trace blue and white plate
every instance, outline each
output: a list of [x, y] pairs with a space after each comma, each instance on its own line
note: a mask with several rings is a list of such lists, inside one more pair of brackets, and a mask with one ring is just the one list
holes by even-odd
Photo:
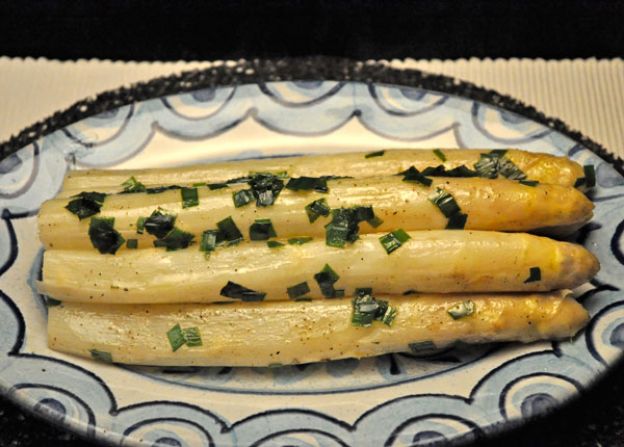
[[[301, 81], [236, 82], [131, 103], [78, 121], [39, 138], [0, 162], [0, 389], [3, 394], [44, 417], [71, 430], [115, 445], [132, 446], [419, 446], [442, 440], [466, 441], [552, 409], [592, 384], [622, 353], [624, 346], [624, 314], [622, 233], [624, 229], [624, 178], [607, 162], [579, 142], [525, 116], [469, 98], [420, 87], [352, 80], [330, 80], [311, 77]], [[51, 351], [46, 344], [46, 307], [32, 285], [40, 273], [42, 248], [37, 238], [36, 213], [42, 202], [56, 195], [67, 169], [171, 167], [210, 161], [302, 154], [408, 147], [513, 147], [571, 157], [576, 162], [596, 165], [598, 185], [593, 195], [596, 206], [594, 220], [580, 232], [579, 240], [600, 258], [602, 269], [594, 281], [578, 291], [592, 318], [585, 331], [565, 342], [493, 345], [451, 349], [424, 358], [403, 354], [276, 368], [166, 368], [107, 365]]]

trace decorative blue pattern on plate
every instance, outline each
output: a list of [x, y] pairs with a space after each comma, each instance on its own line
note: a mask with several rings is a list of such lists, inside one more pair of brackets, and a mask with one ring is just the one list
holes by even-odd
[[[621, 292], [624, 257], [624, 179], [611, 166], [570, 138], [514, 113], [455, 96], [414, 88], [347, 82], [310, 80], [295, 82], [276, 82], [207, 89], [141, 102], [88, 118], [38, 140], [0, 163], [0, 386], [3, 392], [37, 412], [80, 433], [124, 445], [169, 446], [300, 446], [425, 445], [444, 440], [470, 440], [501, 425], [550, 410], [583, 389], [620, 356], [624, 347], [624, 297]], [[45, 310], [32, 286], [38, 275], [42, 255], [36, 236], [36, 212], [42, 202], [56, 195], [67, 169], [94, 167], [128, 168], [186, 164], [202, 161], [338, 151], [367, 150], [408, 144], [412, 146], [497, 148], [509, 146], [571, 157], [580, 163], [597, 165], [596, 211], [594, 220], [578, 236], [599, 258], [603, 267], [595, 281], [578, 291], [593, 318], [587, 328], [573, 339], [565, 342], [454, 348], [421, 357], [405, 354], [277, 368], [159, 368], [104, 365], [48, 351], [45, 336]]]

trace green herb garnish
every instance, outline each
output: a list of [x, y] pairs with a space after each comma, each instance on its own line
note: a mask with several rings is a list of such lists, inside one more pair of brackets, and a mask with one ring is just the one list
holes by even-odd
[[102, 254], [115, 254], [117, 251], [125, 241], [119, 232], [114, 229], [114, 218], [98, 218], [92, 217], [90, 223], [88, 233], [93, 246]]
[[388, 254], [390, 254], [402, 246], [411, 237], [402, 229], [398, 229], [385, 235], [380, 237], [379, 240], [381, 244], [384, 248]]
[[510, 159], [506, 157], [506, 150], [492, 150], [491, 152], [484, 154], [480, 154], [480, 159], [474, 166], [477, 173], [482, 177], [493, 179], [497, 178], [499, 174], [511, 180], [525, 180], [526, 176]]
[[318, 284], [322, 294], [327, 298], [336, 298], [344, 296], [344, 289], [335, 289], [334, 285], [340, 278], [338, 274], [326, 263], [322, 270], [318, 273], [314, 275], [314, 277]]
[[165, 237], [174, 227], [176, 216], [170, 214], [164, 213], [162, 209], [158, 208], [144, 221], [144, 227], [146, 231], [160, 239]]
[[121, 194], [134, 193], [140, 193], [146, 191], [146, 187], [133, 176], [132, 176], [122, 183], [123, 190]]
[[182, 208], [188, 208], [200, 205], [199, 204], [198, 192], [197, 188], [189, 188], [184, 187], [181, 188]]
[[287, 288], [287, 292], [290, 299], [297, 299], [309, 293], [311, 291], [307, 282], [303, 282]]
[[451, 169], [447, 170], [444, 165], [439, 165], [435, 167], [427, 167], [420, 173], [425, 176], [440, 177], [468, 178], [477, 177], [480, 175], [475, 171], [473, 171], [464, 165], [461, 165]]
[[411, 352], [415, 354], [421, 354], [433, 351], [437, 349], [436, 345], [431, 341], [421, 341], [423, 342], [418, 342], [408, 343], [408, 347]]
[[148, 218], [143, 217], [139, 217], [137, 220], [136, 225], [136, 233], [139, 234], [144, 234], [145, 228], [145, 223], [147, 219]]
[[366, 159], [371, 158], [383, 156], [385, 154], [385, 150], [379, 150], [381, 151], [372, 152], [365, 155], [365, 157]]
[[207, 186], [209, 189], [210, 190], [215, 190], [220, 189], [227, 188], [230, 186], [226, 183], [210, 183], [212, 184], [207, 184]]
[[288, 244], [293, 245], [302, 245], [309, 242], [313, 240], [313, 237], [309, 237], [305, 236], [307, 237], [299, 237], [289, 238], [288, 240]]
[[455, 320], [471, 315], [475, 312], [476, 307], [473, 301], [467, 300], [453, 306], [447, 310], [447, 313]]
[[530, 180], [520, 180], [519, 183], [526, 186], [533, 187], [537, 186], [539, 183], [538, 181]]
[[447, 222], [446, 229], [464, 229], [467, 219], [467, 215], [461, 212], [461, 210], [452, 195], [443, 189], [437, 188], [433, 194], [429, 196], [429, 201], [438, 207], [448, 220]]
[[588, 188], [594, 187], [596, 183], [596, 178], [595, 169], [593, 165], [584, 165], [583, 170], [584, 168], [584, 176], [577, 179], [574, 185], [576, 187], [584, 186]]
[[296, 191], [309, 191], [313, 190], [318, 192], [327, 193], [329, 190], [327, 183], [328, 177], [308, 177], [304, 176], [297, 178], [291, 178], [288, 182], [285, 187], [288, 189]]
[[93, 359], [104, 363], [113, 363], [113, 361], [111, 353], [105, 351], [101, 351], [96, 349], [90, 349], [89, 351]]
[[267, 240], [272, 237], [276, 237], [277, 235], [270, 219], [256, 219], [254, 223], [249, 227], [249, 231], [250, 239], [256, 241], [263, 240]]
[[217, 223], [217, 226], [220, 232], [217, 242], [225, 241], [229, 245], [233, 245], [237, 244], [243, 240], [243, 236], [242, 234], [231, 217], [226, 218]]
[[191, 184], [192, 187], [197, 187], [195, 188], [207, 186], [206, 182], [196, 182]]
[[257, 173], [252, 176], [248, 183], [250, 186], [256, 200], [256, 205], [262, 207], [270, 206], [273, 205], [284, 186], [284, 181], [277, 176], [269, 173]]
[[540, 267], [531, 267], [529, 271], [529, 277], [523, 282], [525, 283], [529, 283], [539, 281], [541, 280], [541, 271]]
[[282, 243], [277, 241], [272, 240], [268, 240], [270, 241], [267, 241], [267, 246], [270, 248], [280, 248], [285, 246], [286, 245]]
[[126, 248], [131, 249], [137, 249], [138, 247], [138, 240], [136, 239], [130, 239], [126, 240]]
[[186, 343], [186, 338], [185, 340], [184, 334], [179, 324], [174, 325], [167, 333], [167, 337], [171, 346], [173, 352], [177, 351], [181, 347]]
[[232, 194], [234, 205], [237, 208], [241, 207], [248, 204], [252, 202], [255, 198], [251, 189], [246, 189], [237, 191]]
[[97, 192], [82, 192], [71, 197], [73, 199], [69, 201], [65, 208], [75, 215], [81, 220], [99, 213], [106, 197], [106, 194]]
[[321, 216], [328, 216], [330, 213], [330, 208], [325, 198], [323, 198], [314, 201], [307, 205], [306, 205], [305, 209], [310, 223], [314, 222]]
[[266, 293], [252, 290], [243, 286], [230, 281], [220, 290], [220, 295], [223, 296], [234, 299], [239, 299], [246, 302], [250, 302], [261, 301], [265, 299]]
[[352, 316], [351, 321], [352, 325], [360, 327], [368, 327], [372, 325], [373, 321], [380, 321], [388, 326], [391, 326], [397, 314], [396, 308], [389, 305], [388, 301], [375, 299], [372, 294], [365, 289], [359, 289], [357, 295], [352, 300]]
[[193, 243], [194, 238], [193, 234], [182, 230], [176, 227], [175, 227], [164, 237], [156, 240], [152, 243], [156, 247], [165, 247], [167, 251], [173, 251], [186, 248]]
[[362, 207], [344, 208], [340, 208], [332, 210], [332, 218], [331, 222], [325, 225], [326, 233], [326, 245], [339, 248], [343, 248], [347, 242], [352, 243], [356, 241], [359, 237], [359, 222], [366, 221], [374, 227], [382, 223], [381, 219], [376, 218], [372, 206], [360, 206]]
[[418, 183], [428, 187], [432, 184], [432, 180], [430, 178], [426, 177], [422, 174], [413, 166], [409, 167], [404, 173], [403, 181], [408, 182], [414, 183]]
[[204, 252], [208, 253], [214, 251], [217, 245], [217, 241], [219, 232], [218, 230], [207, 230], [202, 233], [199, 249]]
[[202, 341], [200, 332], [197, 327], [192, 327], [183, 329], [183, 334], [187, 347], [193, 347], [202, 346]]
[[170, 185], [168, 186], [163, 186], [147, 188], [146, 187], [145, 192], [148, 194], [158, 194], [166, 191], [173, 190], [177, 190], [182, 188], [181, 186], [175, 185]]
[[446, 162], [447, 159], [444, 153], [439, 149], [434, 149], [433, 152], [435, 156], [443, 162]]

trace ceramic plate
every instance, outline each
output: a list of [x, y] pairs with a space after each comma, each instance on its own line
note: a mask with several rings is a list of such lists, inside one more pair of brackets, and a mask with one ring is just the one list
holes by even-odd
[[[285, 61], [281, 64], [227, 66], [112, 93], [94, 102], [82, 103], [60, 117], [72, 123], [59, 128], [58, 117], [48, 123], [46, 132], [28, 132], [5, 147], [0, 167], [0, 390], [19, 404], [75, 432], [122, 446], [419, 446], [442, 440], [467, 441], [552, 409], [583, 390], [618, 359], [624, 346], [624, 295], [618, 291], [623, 281], [624, 179], [611, 162], [597, 156], [593, 143], [575, 136], [561, 125], [498, 95], [440, 77], [343, 62], [348, 70], [319, 67]], [[596, 165], [598, 186], [592, 195], [596, 205], [594, 221], [581, 230], [576, 238], [600, 258], [602, 268], [596, 279], [576, 292], [593, 317], [584, 331], [567, 342], [491, 345], [451, 349], [426, 357], [398, 354], [362, 360], [355, 359], [277, 368], [162, 368], [107, 365], [54, 352], [46, 347], [46, 307], [32, 285], [40, 274], [42, 249], [36, 232], [36, 214], [41, 202], [55, 196], [68, 169], [166, 167], [225, 160], [377, 149], [402, 146], [488, 148], [514, 147], [570, 157], [577, 162]], [[10, 146], [20, 141], [28, 143], [11, 154]]]

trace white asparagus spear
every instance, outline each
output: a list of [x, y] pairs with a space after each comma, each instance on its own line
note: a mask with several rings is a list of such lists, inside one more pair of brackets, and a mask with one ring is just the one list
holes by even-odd
[[[291, 177], [308, 176], [315, 177], [331, 175], [362, 177], [394, 175], [414, 165], [418, 170], [443, 164], [448, 170], [460, 166], [466, 166], [472, 169], [479, 160], [481, 154], [490, 152], [489, 149], [441, 149], [446, 161], [442, 161], [431, 149], [391, 149], [384, 152], [382, 156], [366, 158], [367, 152], [344, 153], [225, 162], [161, 169], [125, 170], [98, 170], [72, 171], [66, 176], [60, 197], [68, 197], [83, 191], [117, 192], [122, 190], [121, 184], [132, 176], [148, 187], [175, 184], [182, 186], [188, 186], [198, 182], [218, 183], [234, 178], [246, 176], [251, 172], [285, 172]], [[583, 177], [583, 167], [568, 159], [541, 153], [533, 153], [515, 149], [508, 149], [505, 156], [510, 160], [531, 179], [546, 183], [573, 186], [578, 178]]]
[[[389, 255], [382, 245], [379, 234], [368, 234], [343, 249], [327, 246], [323, 240], [317, 240], [301, 245], [287, 245], [280, 248], [270, 248], [263, 242], [242, 243], [236, 246], [219, 248], [207, 258], [194, 246], [176, 251], [160, 249], [127, 250], [116, 255], [102, 255], [93, 250], [50, 250], [45, 252], [43, 266], [43, 280], [39, 285], [40, 292], [61, 300], [100, 303], [157, 303], [229, 301], [223, 289], [229, 281], [265, 295], [266, 300], [285, 300], [289, 298], [287, 288], [304, 282], [308, 283], [311, 299], [324, 297], [315, 277], [327, 263], [340, 278], [332, 285], [336, 289], [345, 289], [347, 295], [352, 294], [355, 288], [370, 287], [377, 293], [401, 294], [410, 289], [431, 293], [514, 291], [543, 291], [576, 287], [591, 278], [599, 269], [598, 260], [582, 246], [522, 233], [435, 230], [408, 233], [411, 238]], [[265, 299], [257, 294], [251, 294], [245, 299]]]
[[[65, 304], [49, 308], [48, 335], [49, 345], [52, 349], [76, 355], [129, 364], [188, 366], [266, 366], [280, 364], [294, 364], [354, 357], [358, 358], [414, 349], [446, 346], [458, 340], [469, 343], [504, 341], [529, 342], [542, 339], [558, 339], [573, 336], [588, 320], [587, 311], [564, 291], [543, 294], [511, 295], [500, 294], [478, 295], [420, 295], [413, 297], [380, 296], [397, 309], [396, 318], [390, 327], [376, 321], [369, 327], [357, 327], [352, 324], [352, 302], [346, 299], [305, 302], [235, 303], [228, 305], [117, 305]], [[202, 342], [200, 346], [181, 345], [174, 353], [167, 334], [177, 324], [183, 330], [196, 327]], [[447, 311], [468, 301], [474, 305], [474, 313], [454, 320]]]

